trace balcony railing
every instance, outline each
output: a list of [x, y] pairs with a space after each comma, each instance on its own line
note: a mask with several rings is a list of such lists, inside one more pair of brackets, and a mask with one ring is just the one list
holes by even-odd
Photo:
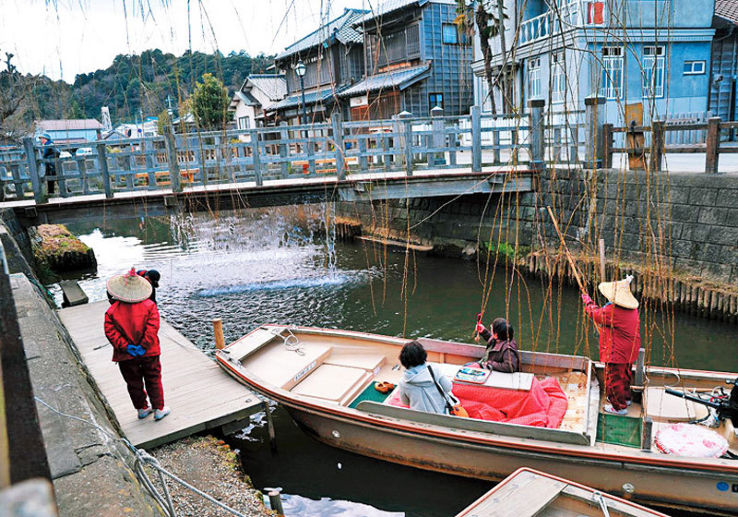
[[606, 19], [606, 3], [602, 1], [592, 1], [577, 0], [560, 6], [556, 9], [552, 9], [543, 14], [520, 23], [519, 34], [519, 44], [526, 44], [558, 34], [574, 28], [589, 26], [592, 27], [603, 26]]

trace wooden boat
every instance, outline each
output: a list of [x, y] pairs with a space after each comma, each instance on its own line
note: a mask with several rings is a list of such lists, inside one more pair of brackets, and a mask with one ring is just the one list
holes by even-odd
[[666, 517], [666, 515], [618, 497], [603, 493], [584, 485], [542, 472], [526, 468], [520, 468], [455, 516], [458, 517], [546, 517], [550, 516], [563, 517], [601, 517], [606, 514], [612, 517]]
[[[269, 325], [260, 327], [216, 353], [217, 361], [227, 372], [251, 388], [282, 404], [296, 422], [318, 439], [330, 445], [379, 459], [445, 473], [497, 481], [523, 466], [541, 469], [612, 494], [627, 495], [641, 502], [718, 515], [735, 515], [738, 508], [738, 461], [721, 458], [698, 458], [663, 454], [652, 448], [654, 435], [668, 422], [693, 420], [707, 415], [706, 407], [664, 394], [665, 385], [708, 391], [736, 374], [652, 367], [646, 370], [648, 385], [643, 394], [643, 403], [633, 402], [626, 417], [602, 414], [603, 395], [600, 388], [604, 366], [585, 357], [521, 351], [521, 373], [492, 375], [499, 389], [524, 390], [536, 380], [554, 376], [566, 394], [568, 407], [560, 425], [554, 429], [420, 412], [374, 400], [373, 381], [399, 383], [402, 373], [397, 356], [406, 339], [350, 331]], [[482, 355], [483, 346], [421, 338], [428, 355], [428, 361], [447, 374]], [[717, 428], [736, 453], [738, 448], [735, 432], [729, 419]], [[635, 434], [635, 443], [626, 444]], [[620, 436], [609, 436], [619, 430]]]

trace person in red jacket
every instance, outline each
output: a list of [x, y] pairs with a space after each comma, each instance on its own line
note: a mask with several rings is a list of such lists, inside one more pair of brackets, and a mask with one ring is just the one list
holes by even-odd
[[127, 385], [129, 395], [134, 406], [138, 411], [138, 418], [142, 419], [154, 412], [154, 420], [160, 420], [170, 413], [170, 409], [165, 405], [161, 376], [160, 351], [158, 334], [160, 322], [159, 312], [155, 303], [150, 298], [153, 286], [132, 268], [128, 273], [110, 278], [107, 283], [107, 290], [112, 301], [111, 305], [106, 312], [104, 325], [106, 337], [113, 346], [113, 361], [117, 362], [122, 375]]
[[585, 312], [599, 327], [599, 359], [606, 364], [605, 375], [606, 396], [609, 403], [603, 408], [605, 412], [624, 416], [631, 401], [632, 364], [636, 361], [641, 343], [639, 314], [637, 310], [639, 304], [631, 292], [630, 285], [633, 277], [629, 275], [626, 279], [614, 282], [599, 283], [598, 290], [610, 301], [602, 307], [598, 307], [587, 293], [581, 293]]

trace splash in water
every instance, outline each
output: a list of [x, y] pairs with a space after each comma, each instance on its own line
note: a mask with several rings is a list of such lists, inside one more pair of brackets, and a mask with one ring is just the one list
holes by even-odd
[[323, 276], [294, 278], [260, 282], [254, 282], [238, 285], [233, 285], [203, 289], [195, 293], [201, 297], [211, 297], [257, 291], [268, 291], [292, 289], [310, 289], [340, 286], [359, 282], [364, 280], [367, 276], [358, 271], [353, 272], [333, 272]]

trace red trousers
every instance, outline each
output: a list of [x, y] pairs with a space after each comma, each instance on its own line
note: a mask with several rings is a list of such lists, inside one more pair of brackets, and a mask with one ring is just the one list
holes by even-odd
[[161, 368], [159, 355], [150, 357], [142, 357], [129, 359], [118, 362], [121, 373], [127, 385], [128, 392], [133, 404], [136, 409], [143, 409], [148, 407], [147, 394], [153, 409], [162, 409], [164, 406], [164, 398], [163, 389], [161, 381]]
[[605, 381], [606, 397], [615, 410], [619, 410], [627, 407], [627, 403], [631, 398], [630, 388], [632, 380], [632, 364], [624, 363], [606, 363], [605, 376]]

